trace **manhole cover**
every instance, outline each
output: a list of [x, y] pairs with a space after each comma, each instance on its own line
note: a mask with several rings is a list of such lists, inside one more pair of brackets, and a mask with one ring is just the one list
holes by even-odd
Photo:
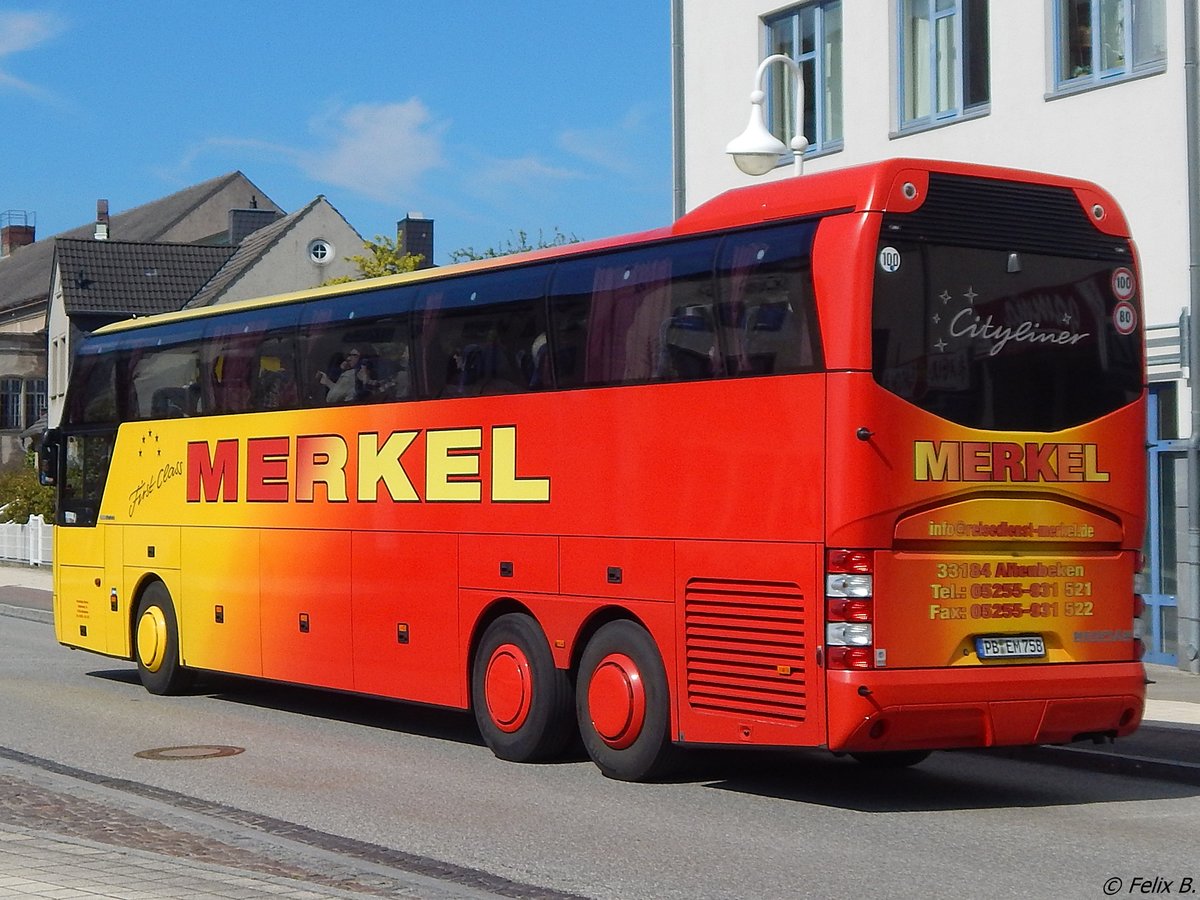
[[170, 761], [203, 759], [232, 756], [244, 752], [244, 748], [232, 746], [214, 745], [194, 745], [190, 746], [179, 746], [158, 748], [145, 750], [135, 753], [135, 757], [144, 759]]

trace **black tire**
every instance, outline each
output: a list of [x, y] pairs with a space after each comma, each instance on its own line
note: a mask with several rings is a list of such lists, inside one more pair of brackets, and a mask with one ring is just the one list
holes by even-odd
[[500, 617], [487, 628], [476, 650], [471, 673], [472, 706], [479, 729], [486, 744], [499, 759], [520, 762], [544, 761], [560, 755], [572, 737], [571, 686], [568, 673], [556, 667], [546, 637], [535, 621], [526, 614], [512, 613]]
[[644, 628], [632, 621], [620, 620], [603, 625], [587, 645], [581, 659], [576, 691], [576, 711], [581, 736], [588, 755], [607, 777], [627, 781], [646, 781], [666, 776], [678, 764], [678, 750], [670, 741], [670, 700], [665, 668], [655, 642]]
[[895, 769], [911, 767], [920, 763], [929, 757], [931, 751], [921, 750], [908, 750], [906, 751], [888, 751], [853, 753], [849, 754], [859, 763], [870, 768], [885, 769]]
[[169, 592], [161, 582], [153, 582], [143, 593], [139, 603], [133, 629], [133, 648], [140, 680], [149, 692], [159, 695], [175, 695], [185, 692], [193, 681], [194, 673], [183, 666], [180, 660], [177, 619]]

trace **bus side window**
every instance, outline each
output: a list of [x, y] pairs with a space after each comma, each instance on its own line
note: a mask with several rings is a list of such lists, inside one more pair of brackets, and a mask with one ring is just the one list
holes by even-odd
[[72, 379], [73, 389], [68, 399], [69, 409], [65, 418], [70, 422], [82, 424], [113, 423], [119, 421], [117, 397], [116, 376], [118, 353], [110, 352], [102, 356], [81, 356], [76, 363], [80, 370]]
[[356, 317], [316, 324], [306, 324], [301, 341], [299, 391], [302, 404], [311, 407], [346, 403], [379, 403], [407, 399], [410, 393], [409, 348], [411, 314], [401, 313], [370, 318]]
[[806, 223], [763, 229], [727, 238], [721, 253], [717, 275], [719, 299], [716, 311], [716, 321], [727, 373], [736, 377], [814, 371], [822, 365], [812, 290], [810, 250], [814, 225]]
[[554, 361], [559, 386], [629, 384], [714, 377], [721, 370], [713, 326], [711, 275], [715, 243], [711, 238], [671, 243], [632, 252], [610, 254], [561, 263], [552, 285], [551, 312], [554, 324]]
[[200, 343], [197, 339], [170, 346], [159, 346], [133, 349], [127, 357], [127, 378], [128, 392], [127, 417], [133, 419], [174, 418], [192, 416], [201, 412], [199, 374]]
[[212, 399], [213, 413], [239, 413], [251, 411], [251, 378], [254, 361], [254, 352], [260, 337], [258, 333], [225, 335], [213, 341], [212, 348], [214, 353], [206, 372]]
[[295, 366], [295, 349], [292, 331], [267, 334], [255, 351], [256, 363], [251, 365], [251, 407], [256, 410], [292, 409], [296, 407], [299, 398]]
[[484, 278], [470, 276], [431, 284], [423, 291], [415, 322], [417, 356], [422, 395], [429, 398], [520, 393], [550, 386], [544, 363], [547, 329], [543, 294], [548, 271], [546, 266], [515, 268]]

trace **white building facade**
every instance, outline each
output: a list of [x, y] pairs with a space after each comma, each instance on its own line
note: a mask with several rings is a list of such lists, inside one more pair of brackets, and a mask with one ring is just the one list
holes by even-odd
[[[753, 181], [734, 167], [724, 147], [746, 127], [756, 68], [768, 55], [783, 53], [800, 63], [805, 83], [804, 172], [820, 172], [896, 156], [953, 159], [1063, 174], [1095, 181], [1116, 196], [1131, 224], [1141, 259], [1142, 293], [1150, 328], [1152, 519], [1145, 590], [1153, 604], [1146, 629], [1149, 659], [1197, 671], [1197, 603], [1188, 593], [1188, 548], [1185, 445], [1192, 429], [1185, 312], [1193, 305], [1192, 240], [1198, 226], [1197, 173], [1189, 173], [1189, 142], [1196, 150], [1196, 98], [1188, 92], [1185, 57], [1194, 52], [1197, 0], [804, 0], [782, 5], [771, 0], [672, 0], [675, 212], [681, 214], [723, 191]], [[785, 66], [768, 67], [764, 86], [768, 126], [787, 145], [795, 131], [795, 87]], [[793, 177], [791, 159], [783, 157], [765, 179]]]

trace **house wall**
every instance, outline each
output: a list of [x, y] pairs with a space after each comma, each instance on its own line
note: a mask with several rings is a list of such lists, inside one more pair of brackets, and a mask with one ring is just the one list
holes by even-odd
[[[211, 195], [193, 209], [189, 209], [185, 217], [168, 228], [153, 240], [165, 242], [191, 243], [204, 242], [209, 238], [220, 235], [223, 239], [210, 241], [214, 243], [223, 243], [229, 228], [229, 210], [234, 209], [260, 208], [273, 210], [282, 214], [283, 210], [278, 207], [247, 179], [243, 176], [233, 180]], [[116, 240], [125, 239], [122, 235], [115, 233], [110, 236]]]
[[46, 317], [47, 342], [43, 349], [47, 352], [46, 364], [48, 393], [47, 427], [58, 427], [62, 418], [72, 351], [70, 321], [66, 315], [60, 273], [56, 266], [52, 280], [49, 305]]
[[[355, 277], [360, 274], [357, 265], [347, 261], [346, 257], [364, 252], [362, 239], [330, 204], [322, 200], [275, 242], [254, 265], [224, 291], [215, 302], [222, 303], [265, 296], [317, 286], [332, 278], [344, 276]], [[321, 266], [311, 259], [309, 250], [312, 240], [323, 239], [331, 245], [333, 251], [327, 263]]]

